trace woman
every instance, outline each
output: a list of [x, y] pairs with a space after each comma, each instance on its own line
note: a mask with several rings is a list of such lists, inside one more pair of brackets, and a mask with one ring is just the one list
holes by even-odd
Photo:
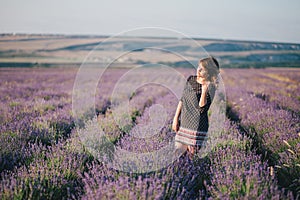
[[184, 88], [182, 96], [178, 104], [175, 115], [173, 120], [172, 129], [176, 132], [175, 141], [176, 148], [181, 150], [190, 152], [191, 155], [194, 155], [199, 148], [201, 148], [203, 142], [207, 134], [208, 129], [209, 125], [208, 120], [208, 110], [214, 97], [214, 95], [216, 88], [216, 84], [217, 77], [219, 73], [219, 65], [217, 60], [213, 57], [209, 57], [200, 60], [198, 64], [197, 72], [197, 76], [190, 76], [187, 80], [186, 84]]

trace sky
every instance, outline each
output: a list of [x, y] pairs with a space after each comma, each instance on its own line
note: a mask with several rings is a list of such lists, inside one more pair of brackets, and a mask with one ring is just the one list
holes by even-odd
[[223, 0], [122, 0], [0, 0], [0, 33], [40, 33], [71, 34], [114, 35], [129, 31], [128, 34], [133, 33], [128, 30], [145, 27], [157, 27], [177, 31], [191, 37], [214, 39], [223, 39], [277, 42], [300, 43], [300, 0], [294, 0]]

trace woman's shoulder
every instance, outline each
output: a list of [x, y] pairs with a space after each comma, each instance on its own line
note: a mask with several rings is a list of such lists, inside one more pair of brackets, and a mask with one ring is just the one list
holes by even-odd
[[196, 81], [197, 76], [193, 75], [190, 75], [187, 79], [188, 82], [195, 81]]

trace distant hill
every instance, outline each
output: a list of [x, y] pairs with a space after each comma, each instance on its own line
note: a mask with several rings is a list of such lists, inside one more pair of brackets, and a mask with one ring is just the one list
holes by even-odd
[[149, 63], [153, 64], [157, 63], [164, 64], [176, 67], [190, 67], [196, 64], [199, 59], [208, 55], [212, 55], [218, 58], [222, 67], [300, 67], [300, 44], [284, 43], [258, 42], [226, 40], [218, 40], [195, 38], [193, 40], [173, 38], [143, 37], [127, 37], [111, 38], [107, 36], [90, 36], [70, 35], [8, 34], [0, 34], [0, 67], [33, 67], [44, 66], [48, 67], [55, 66], [79, 66], [82, 62], [98, 64], [112, 63], [116, 66], [120, 67], [125, 66], [127, 67]]

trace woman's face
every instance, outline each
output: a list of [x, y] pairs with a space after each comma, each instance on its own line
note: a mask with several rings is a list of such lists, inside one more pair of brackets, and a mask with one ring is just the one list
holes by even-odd
[[202, 63], [199, 63], [197, 70], [197, 78], [201, 78], [205, 80], [208, 78], [208, 73], [207, 69], [202, 66]]

